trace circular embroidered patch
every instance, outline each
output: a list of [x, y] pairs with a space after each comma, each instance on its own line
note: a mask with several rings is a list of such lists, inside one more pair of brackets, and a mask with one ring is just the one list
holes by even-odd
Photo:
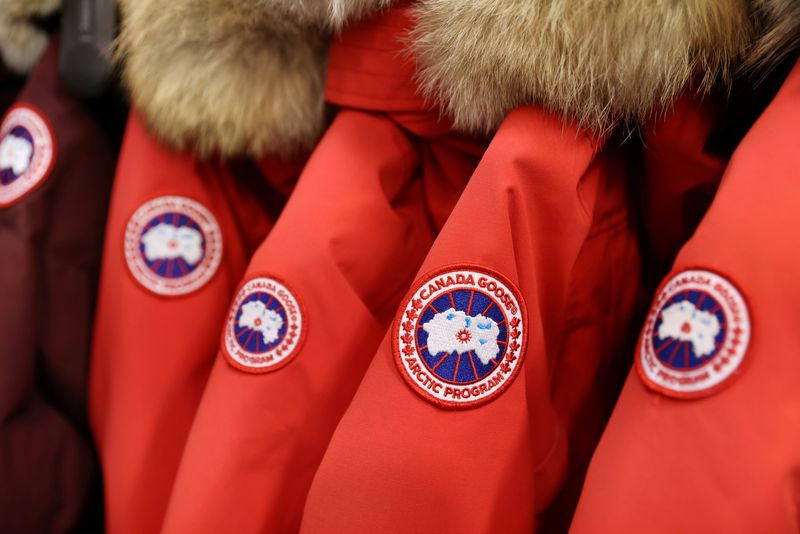
[[56, 146], [51, 128], [41, 112], [27, 104], [17, 104], [7, 113], [0, 126], [0, 207], [10, 206], [40, 186], [51, 172], [55, 163]]
[[751, 333], [751, 326], [746, 302], [734, 285], [720, 275], [704, 270], [687, 270], [671, 277], [661, 288], [646, 320], [639, 344], [637, 363], [638, 372], [647, 386], [666, 395], [679, 398], [694, 398], [709, 395], [724, 385], [740, 366], [745, 356]]
[[134, 278], [143, 286], [158, 295], [169, 296], [185, 295], [200, 288], [211, 279], [219, 267], [222, 256], [222, 235], [218, 224], [211, 212], [198, 202], [182, 196], [162, 196], [149, 201], [138, 208], [129, 221], [124, 237], [124, 251], [127, 264]]
[[516, 287], [499, 273], [475, 265], [454, 265], [435, 271], [425, 276], [416, 284], [399, 313], [392, 328], [395, 359], [404, 380], [423, 398], [441, 407], [460, 409], [470, 408], [490, 402], [511, 384], [521, 368], [527, 341], [527, 320], [525, 306]]
[[277, 370], [290, 362], [298, 353], [303, 341], [307, 324], [303, 308], [293, 292], [283, 283], [273, 277], [259, 276], [246, 282], [238, 292], [231, 307], [223, 334], [222, 343], [225, 355], [230, 364], [240, 370], [252, 373], [263, 373]]

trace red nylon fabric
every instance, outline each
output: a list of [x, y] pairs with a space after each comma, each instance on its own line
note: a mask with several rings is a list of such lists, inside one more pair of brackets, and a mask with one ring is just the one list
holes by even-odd
[[700, 103], [688, 93], [679, 99], [665, 117], [649, 125], [644, 135], [645, 153], [643, 210], [652, 259], [668, 269], [680, 249], [691, 236], [712, 201], [728, 160], [707, 150], [706, 144], [716, 125], [716, 114], [711, 103]]
[[[630, 179], [641, 198], [648, 265], [644, 267], [646, 274], [662, 273], [694, 231], [718, 185], [726, 162], [723, 157], [710, 153], [705, 146], [717, 123], [712, 106], [698, 101], [687, 92], [665, 115], [650, 123], [644, 130], [642, 165]], [[579, 283], [572, 304], [574, 330], [563, 353], [572, 355], [591, 354], [600, 360], [594, 373], [583, 373], [584, 379], [607, 386], [592, 388], [588, 382], [576, 386], [572, 368], [592, 369], [591, 361], [576, 361], [562, 372], [561, 385], [556, 387], [555, 400], [561, 399], [563, 412], [572, 422], [568, 434], [571, 438], [568, 476], [558, 498], [542, 517], [541, 532], [563, 532], [568, 530], [581, 490], [591, 457], [607, 422], [625, 378], [630, 360], [612, 352], [630, 350], [635, 335], [632, 328], [615, 330], [614, 315], [605, 313], [617, 305], [619, 295], [624, 295], [622, 303], [634, 298], [629, 285], [607, 286], [588, 291], [592, 286]], [[576, 265], [574, 275], [577, 279], [608, 276], [611, 281], [620, 276], [598, 274], [598, 269], [615, 270], [614, 262], [597, 263], [595, 254], [604, 244], [601, 239], [587, 245]], [[639, 314], [646, 303], [641, 292], [636, 299], [635, 313]], [[624, 253], [619, 248], [605, 250], [606, 258]]]
[[[391, 335], [384, 338], [353, 401], [334, 434], [308, 495], [301, 531], [305, 533], [330, 532], [530, 532], [538, 525], [537, 513], [545, 511], [564, 482], [571, 439], [584, 440], [576, 417], [596, 395], [594, 376], [606, 365], [630, 315], [638, 288], [639, 256], [628, 222], [621, 165], [614, 154], [603, 149], [603, 142], [560, 122], [537, 109], [525, 107], [511, 113], [500, 128], [419, 272], [451, 268], [488, 269], [515, 285], [527, 309], [526, 342], [521, 373], [503, 391], [483, 405], [464, 410], [443, 409], [422, 398], [399, 369]], [[406, 319], [400, 318], [391, 326], [394, 330]], [[591, 322], [601, 314], [605, 318], [598, 323]]]
[[274, 230], [252, 259], [242, 283], [260, 276], [271, 276], [287, 285], [303, 307], [303, 344], [290, 362], [267, 373], [251, 374], [230, 364], [225, 353], [218, 356], [188, 441], [164, 526], [164, 532], [297, 532], [308, 487], [335, 427], [348, 405], [401, 298], [479, 160], [483, 144], [455, 134], [413, 91], [413, 65], [408, 65], [403, 40], [411, 24], [410, 10], [401, 6], [347, 28], [332, 47], [327, 93], [328, 101], [341, 109], [313, 154]]
[[[226, 308], [254, 248], [271, 228], [272, 218], [240, 178], [222, 165], [199, 162], [189, 154], [172, 152], [160, 146], [147, 132], [140, 118], [133, 113], [129, 120], [115, 182], [107, 228], [93, 344], [89, 406], [92, 428], [103, 465], [107, 532], [114, 533], [158, 532], [184, 444], [218, 345], [218, 329], [225, 316]], [[181, 296], [159, 296], [135, 280], [126, 262], [123, 246], [126, 228], [136, 209], [150, 200], [166, 195], [180, 195], [198, 202], [212, 213], [219, 225], [223, 249], [221, 264], [213, 277], [195, 291]], [[283, 184], [295, 169], [288, 163], [274, 162], [274, 182]]]
[[670, 398], [647, 388], [635, 371], [631, 372], [609, 425], [594, 456], [571, 530], [575, 533], [596, 532], [731, 532], [797, 532], [799, 519], [798, 449], [800, 422], [800, 401], [796, 388], [798, 332], [796, 325], [797, 277], [800, 255], [793, 243], [798, 230], [796, 199], [800, 191], [795, 131], [800, 117], [800, 66], [796, 65], [776, 97], [745, 137], [732, 158], [710, 210], [675, 261], [672, 274], [688, 269], [702, 268], [718, 273], [741, 292], [749, 310], [751, 334], [748, 347], [737, 375], [729, 377], [723, 387], [706, 397], [687, 400]]

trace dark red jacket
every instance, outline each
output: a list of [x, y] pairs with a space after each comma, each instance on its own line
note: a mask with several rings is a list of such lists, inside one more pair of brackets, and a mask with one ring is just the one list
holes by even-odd
[[117, 143], [103, 122], [68, 94], [58, 77], [58, 41], [54, 39], [0, 126], [0, 322], [0, 520], [0, 531], [14, 533], [88, 531], [87, 517], [99, 515], [101, 503], [96, 491], [99, 475], [89, 433], [85, 408], [89, 349], [97, 279], [107, 203], [116, 159]]

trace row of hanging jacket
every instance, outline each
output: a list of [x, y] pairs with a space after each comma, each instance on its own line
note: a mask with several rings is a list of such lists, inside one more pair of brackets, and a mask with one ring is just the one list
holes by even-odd
[[105, 532], [112, 534], [256, 533], [791, 532], [798, 530], [800, 400], [792, 383], [798, 337], [792, 323], [800, 259], [793, 246], [800, 163], [792, 132], [800, 116], [799, 5], [792, 0], [735, 0], [668, 2], [562, 0], [119, 0], [120, 27], [113, 53], [130, 111], [114, 89], [98, 96], [85, 64], [64, 63], [64, 38], [77, 39], [56, 17], [71, 25], [109, 11], [106, 0], [0, 0], [0, 97], [5, 114], [0, 127], [0, 533]]

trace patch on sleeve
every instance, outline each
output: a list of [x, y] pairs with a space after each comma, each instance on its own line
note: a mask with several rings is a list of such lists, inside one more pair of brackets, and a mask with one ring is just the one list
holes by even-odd
[[727, 384], [739, 369], [745, 356], [751, 334], [751, 325], [747, 305], [741, 293], [733, 284], [718, 274], [705, 270], [687, 270], [672, 276], [661, 287], [645, 323], [640, 340], [636, 363], [639, 374], [648, 387], [670, 397], [689, 399], [710, 395]]
[[211, 279], [221, 264], [223, 242], [220, 227], [211, 212], [197, 201], [181, 196], [163, 196], [150, 200], [139, 207], [129, 220], [124, 236], [124, 252], [127, 265], [134, 278], [144, 287], [156, 294], [164, 296], [182, 296], [199, 289]]
[[52, 172], [56, 158], [56, 143], [51, 127], [41, 111], [29, 104], [16, 104], [7, 113], [0, 126], [0, 207], [11, 206], [38, 188]]
[[251, 373], [264, 373], [277, 370], [289, 363], [298, 353], [304, 340], [308, 322], [302, 306], [295, 293], [283, 282], [272, 276], [257, 276], [244, 283], [235, 297], [229, 312], [222, 338], [223, 351], [229, 363], [237, 369]]
[[403, 378], [416, 393], [437, 406], [452, 409], [466, 409], [489, 403], [510, 386], [520, 371], [527, 345], [527, 319], [525, 306], [518, 289], [507, 279], [497, 272], [476, 265], [454, 265], [427, 274], [418, 281], [398, 315], [392, 329], [395, 360]]

